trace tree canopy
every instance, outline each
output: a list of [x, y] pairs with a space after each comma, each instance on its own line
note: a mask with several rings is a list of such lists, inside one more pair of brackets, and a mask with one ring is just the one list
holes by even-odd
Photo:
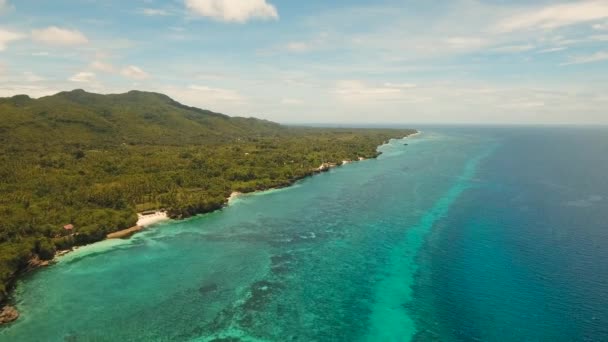
[[[0, 300], [5, 297], [11, 282], [19, 271], [25, 268], [30, 258], [51, 259], [57, 250], [102, 240], [108, 233], [135, 225], [139, 211], [165, 208], [173, 218], [181, 218], [220, 209], [232, 191], [247, 192], [285, 186], [311, 174], [323, 163], [339, 163], [343, 160], [376, 157], [376, 147], [389, 139], [412, 134], [413, 130], [290, 127], [259, 119], [234, 117], [183, 105], [162, 94], [134, 91], [123, 94], [103, 95], [76, 90], [36, 99], [23, 95], [0, 99], [0, 280]], [[70, 231], [63, 228], [68, 224], [74, 225]]]

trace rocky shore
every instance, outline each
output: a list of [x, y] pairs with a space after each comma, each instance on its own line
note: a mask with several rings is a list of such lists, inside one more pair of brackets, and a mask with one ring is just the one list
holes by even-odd
[[4, 324], [9, 323], [14, 321], [19, 318], [19, 313], [14, 307], [7, 305], [8, 306], [4, 306], [0, 312], [0, 324]]

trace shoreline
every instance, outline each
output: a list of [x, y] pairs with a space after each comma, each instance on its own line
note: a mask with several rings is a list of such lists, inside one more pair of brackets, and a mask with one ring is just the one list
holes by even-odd
[[227, 200], [227, 203], [228, 205], [242, 195], [244, 194], [242, 192], [234, 191], [230, 194], [230, 195]]
[[[138, 220], [135, 226], [117, 231], [107, 234], [104, 239], [84, 245], [74, 246], [66, 250], [57, 250], [51, 260], [41, 260], [37, 258], [32, 258], [26, 268], [20, 272], [14, 275], [13, 284], [23, 275], [40, 269], [52, 266], [57, 263], [60, 258], [84, 246], [93, 245], [99, 242], [115, 239], [124, 239], [129, 238], [142, 231], [147, 227], [161, 222], [173, 220], [181, 220], [188, 217], [182, 217], [175, 219], [170, 217], [166, 211], [162, 210], [158, 210], [151, 214], [145, 215], [146, 212], [141, 213], [137, 213]], [[369, 159], [375, 159], [383, 153], [377, 150], [375, 155], [366, 158], [360, 157], [356, 160], [349, 160], [345, 159], [338, 163], [323, 163], [317, 168], [311, 170], [310, 173], [301, 177], [295, 178], [288, 183], [275, 187], [247, 192], [243, 192], [233, 191], [226, 199], [224, 205], [220, 208], [209, 211], [196, 214], [190, 217], [212, 213], [227, 207], [239, 197], [244, 195], [287, 188], [292, 186], [301, 180], [322, 173], [327, 172], [334, 168]], [[7, 320], [0, 320], [0, 325], [8, 324], [18, 319], [19, 314], [12, 302], [10, 294], [5, 301], [0, 306], [0, 312], [8, 312], [10, 317], [17, 316], [13, 319]], [[422, 133], [416, 130], [416, 132], [395, 140], [403, 140]], [[379, 148], [389, 143], [390, 140], [377, 147]]]
[[137, 233], [144, 230], [147, 227], [162, 222], [171, 220], [166, 211], [155, 211], [155, 213], [147, 215], [143, 213], [137, 213], [138, 217], [138, 220], [135, 226], [128, 228], [108, 233], [104, 239], [86, 245], [76, 246], [69, 249], [56, 251], [53, 259], [34, 265], [30, 271], [42, 267], [50, 266], [58, 261], [58, 259], [81, 247], [112, 239], [121, 239], [128, 238]]
[[416, 133], [414, 133], [403, 138], [409, 138], [419, 135], [423, 133], [423, 131], [416, 131]]
[[[345, 159], [340, 163], [322, 163], [318, 168], [312, 169], [310, 174], [293, 180], [293, 181], [283, 186], [261, 189], [249, 192], [243, 192], [233, 191], [226, 199], [225, 204], [222, 208], [213, 210], [208, 212], [204, 212], [193, 216], [208, 214], [220, 210], [229, 205], [241, 196], [262, 192], [287, 188], [292, 186], [301, 180], [325, 172], [327, 172], [334, 168], [371, 159], [375, 159], [383, 153], [378, 151], [375, 156], [366, 158], [361, 156], [354, 160]], [[136, 226], [111, 233], [108, 234], [105, 239], [98, 241], [99, 242], [109, 239], [122, 238], [127, 238], [143, 230], [148, 226], [165, 221], [186, 219], [187, 217], [175, 219], [168, 216], [167, 211], [159, 210], [153, 214], [147, 215], [143, 213], [137, 213], [138, 219]], [[53, 265], [57, 258], [65, 255], [81, 246], [76, 246], [68, 250], [57, 251], [55, 256], [48, 264], [40, 267]], [[404, 140], [421, 134], [422, 131], [417, 130], [413, 133], [400, 138], [394, 138], [397, 140]], [[389, 143], [388, 141], [383, 144], [378, 146], [378, 148]], [[109, 237], [111, 235], [120, 237]]]
[[122, 230], [112, 233], [106, 235], [106, 239], [120, 239], [129, 237], [134, 234], [142, 230], [143, 230], [144, 226], [137, 225], [130, 228]]
[[170, 220], [170, 216], [169, 218], [167, 211], [162, 210], [158, 210], [151, 214], [143, 213], [138, 213], [138, 220], [136, 224], [136, 226], [141, 226], [142, 228], [151, 225], [168, 220]]

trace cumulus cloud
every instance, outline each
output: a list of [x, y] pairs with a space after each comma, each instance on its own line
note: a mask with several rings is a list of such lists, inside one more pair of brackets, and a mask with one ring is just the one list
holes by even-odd
[[185, 0], [186, 8], [196, 15], [210, 18], [221, 21], [243, 23], [253, 19], [278, 19], [279, 16], [276, 7], [265, 0]]
[[15, 32], [2, 29], [0, 29], [0, 51], [1, 51], [5, 50], [8, 43], [19, 40], [25, 38], [22, 34]]
[[69, 78], [70, 81], [80, 83], [91, 83], [95, 81], [96, 80], [96, 76], [94, 73], [90, 72], [80, 72], [76, 74]]
[[37, 30], [33, 30], [31, 35], [33, 40], [42, 43], [52, 45], [66, 46], [75, 45], [80, 45], [88, 43], [87, 37], [79, 31], [75, 30], [65, 29], [54, 26], [51, 26], [46, 28]]
[[500, 32], [505, 33], [522, 30], [543, 29], [553, 29], [566, 26], [608, 18], [608, 2], [604, 0], [595, 0], [591, 1], [582, 1], [553, 5], [522, 13], [505, 19], [498, 23], [495, 29]]
[[132, 65], [126, 67], [121, 70], [121, 74], [126, 77], [132, 79], [137, 80], [141, 80], [146, 79], [150, 77], [150, 75], [140, 68], [136, 66]]

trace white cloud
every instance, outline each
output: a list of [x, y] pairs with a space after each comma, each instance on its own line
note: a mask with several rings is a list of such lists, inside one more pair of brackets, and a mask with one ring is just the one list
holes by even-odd
[[401, 88], [405, 89], [410, 88], [416, 88], [417, 86], [416, 84], [410, 83], [393, 83], [387, 82], [389, 83], [384, 83], [385, 88], [386, 87], [393, 88]]
[[244, 23], [251, 19], [278, 19], [279, 16], [276, 7], [264, 0], [185, 0], [185, 4], [187, 8], [196, 15], [207, 17], [217, 20], [227, 22], [233, 22]]
[[32, 56], [42, 57], [49, 56], [50, 54], [49, 52], [43, 51], [39, 51], [41, 52], [36, 52], [32, 53]]
[[6, 74], [7, 72], [7, 68], [6, 64], [5, 64], [2, 62], [0, 62], [0, 75]]
[[88, 43], [87, 37], [79, 31], [75, 30], [63, 29], [55, 26], [51, 26], [44, 29], [36, 30], [32, 30], [32, 39], [35, 41], [51, 45], [69, 46], [70, 45], [80, 45]]
[[8, 43], [19, 40], [24, 38], [23, 34], [2, 29], [0, 29], [0, 51], [1, 51], [5, 50]]
[[7, 11], [13, 8], [13, 7], [9, 2], [8, 0], [0, 0], [0, 14], [2, 14]]
[[505, 108], [526, 109], [530, 109], [540, 107], [544, 107], [545, 103], [541, 101], [526, 101], [517, 100], [510, 102], [506, 102], [502, 104], [498, 104], [499, 109], [500, 108]]
[[126, 67], [121, 70], [121, 74], [126, 77], [131, 79], [140, 80], [146, 79], [150, 77], [150, 75], [137, 66], [131, 65]]
[[483, 38], [477, 37], [448, 37], [444, 42], [450, 47], [457, 50], [473, 50], [478, 49], [482, 47], [488, 43]]
[[241, 115], [248, 116], [252, 114], [252, 110], [251, 106], [241, 94], [235, 90], [212, 87], [198, 84], [194, 84], [187, 87], [169, 86], [156, 89], [156, 90], [169, 96], [182, 103], [189, 105], [212, 110], [222, 113], [233, 115]]
[[[302, 53], [323, 49], [332, 48], [331, 36], [325, 32], [321, 32], [311, 39], [303, 41], [293, 41], [289, 42], [275, 51], [286, 51], [296, 53]], [[274, 51], [270, 51], [271, 55]]]
[[204, 86], [196, 85], [192, 85], [187, 88], [197, 93], [201, 96], [205, 98], [216, 100], [227, 101], [239, 101], [243, 99], [236, 91], [225, 89], [219, 88], [215, 88]]
[[505, 19], [498, 23], [495, 29], [499, 32], [505, 33], [523, 30], [545, 29], [545, 30], [608, 18], [608, 1], [602, 0], [595, 0], [591, 1], [583, 1], [559, 4], [545, 7], [519, 14]]
[[506, 53], [514, 53], [523, 52], [531, 50], [535, 48], [535, 46], [531, 44], [522, 44], [520, 45], [510, 45], [498, 47], [493, 49], [493, 51], [497, 52]]
[[299, 99], [293, 98], [284, 98], [281, 100], [281, 104], [286, 105], [299, 105], [303, 104], [303, 101]]
[[33, 85], [29, 84], [28, 85], [20, 84], [11, 84], [9, 85], [0, 85], [0, 97], [5, 97], [12, 96], [20, 94], [26, 94], [32, 97], [36, 98], [55, 94], [59, 92], [59, 90], [37, 85]]
[[28, 82], [32, 82], [33, 83], [43, 81], [46, 79], [32, 72], [28, 71], [26, 72], [24, 72], [23, 75], [24, 79]]
[[94, 73], [90, 72], [80, 72], [76, 74], [69, 78], [69, 80], [73, 82], [84, 83], [91, 83], [95, 81], [96, 80], [96, 76]]
[[590, 55], [586, 55], [578, 56], [571, 58], [568, 62], [561, 64], [564, 65], [584, 64], [598, 62], [608, 60], [608, 51], [601, 51]]
[[334, 92], [338, 95], [340, 99], [346, 102], [368, 102], [394, 100], [401, 97], [402, 90], [396, 87], [378, 86], [370, 85], [360, 80], [343, 80], [337, 82]]
[[601, 23], [595, 24], [591, 27], [595, 30], [603, 31], [604, 30], [608, 30], [608, 22], [606, 23]]
[[568, 38], [561, 36], [552, 37], [547, 40], [541, 42], [550, 44], [550, 46], [555, 48], [572, 46], [577, 45], [583, 44], [587, 44], [599, 42], [608, 41], [608, 34], [590, 34], [582, 36], [577, 36], [572, 38]]
[[567, 47], [562, 46], [560, 47], [555, 47], [544, 49], [537, 52], [539, 53], [548, 53], [562, 51], [567, 49]]
[[93, 62], [92, 62], [90, 66], [92, 68], [99, 71], [107, 73], [112, 73], [116, 71], [115, 67], [110, 64], [97, 60]]
[[141, 13], [147, 16], [168, 16], [172, 14], [168, 11], [163, 9], [147, 8], [143, 8], [145, 9], [141, 9]]
[[291, 42], [286, 45], [286, 49], [291, 52], [305, 52], [310, 51], [311, 47], [308, 43], [304, 42]]
[[600, 35], [593, 35], [589, 37], [589, 40], [592, 41], [599, 41], [603, 42], [604, 41], [608, 41], [608, 35], [606, 34], [602, 34]]

